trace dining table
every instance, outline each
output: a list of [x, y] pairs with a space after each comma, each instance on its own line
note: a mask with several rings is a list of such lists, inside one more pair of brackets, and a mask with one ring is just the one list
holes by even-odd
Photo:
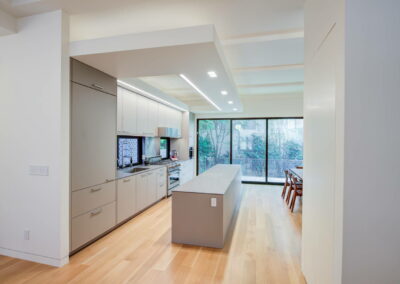
[[302, 181], [303, 181], [303, 169], [296, 168], [292, 168], [288, 170], [293, 174], [299, 179]]

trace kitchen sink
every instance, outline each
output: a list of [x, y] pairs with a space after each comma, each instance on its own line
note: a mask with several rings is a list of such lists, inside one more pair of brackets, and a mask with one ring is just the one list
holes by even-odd
[[135, 173], [147, 170], [150, 168], [136, 167], [134, 168], [129, 170], [128, 172], [131, 173]]

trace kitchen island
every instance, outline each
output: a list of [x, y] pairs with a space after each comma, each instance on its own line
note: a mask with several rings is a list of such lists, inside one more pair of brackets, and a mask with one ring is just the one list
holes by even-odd
[[185, 244], [219, 248], [223, 248], [228, 232], [241, 201], [241, 169], [239, 165], [224, 165], [220, 164], [213, 167], [185, 184], [180, 186], [173, 190], [172, 199], [172, 242]]

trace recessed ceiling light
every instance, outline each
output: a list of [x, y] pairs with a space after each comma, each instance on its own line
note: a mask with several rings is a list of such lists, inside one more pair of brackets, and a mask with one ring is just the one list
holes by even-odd
[[233, 101], [228, 101], [228, 104], [233, 104]]
[[209, 71], [208, 74], [209, 77], [212, 78], [216, 78], [217, 77], [217, 73], [214, 71]]
[[186, 110], [178, 106], [160, 98], [159, 97], [149, 93], [149, 92], [143, 90], [132, 85], [127, 83], [120, 80], [117, 80], [119, 86], [124, 87], [122, 88], [128, 89], [132, 91], [136, 92], [142, 95], [144, 95], [162, 103], [166, 105], [168, 105], [181, 111], [185, 112]]
[[220, 108], [206, 95], [192, 82], [183, 74], [180, 74], [181, 79], [182, 78], [191, 86], [201, 95], [217, 109], [220, 111], [221, 111], [221, 108]]
[[233, 108], [233, 111], [237, 111], [238, 109], [237, 108]]
[[223, 95], [227, 95], [229, 93], [225, 90], [222, 90], [221, 93]]

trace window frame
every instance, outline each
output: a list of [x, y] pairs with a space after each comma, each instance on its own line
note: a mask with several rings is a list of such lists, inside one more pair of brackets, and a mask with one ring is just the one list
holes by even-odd
[[[118, 135], [117, 138], [117, 150], [117, 169], [121, 169], [133, 166], [141, 165], [143, 162], [142, 158], [143, 148], [143, 137], [137, 136], [122, 135]], [[138, 158], [138, 162], [128, 166], [123, 167], [119, 167], [118, 163], [119, 157], [119, 150], [120, 138], [137, 139], [138, 141], [138, 152], [137, 150]]]
[[197, 118], [196, 121], [196, 175], [199, 175], [199, 157], [198, 159], [199, 149], [198, 145], [199, 141], [199, 121], [204, 120], [230, 120], [231, 127], [230, 128], [230, 164], [232, 164], [232, 122], [235, 120], [241, 120], [266, 119], [266, 182], [247, 181], [242, 181], [243, 184], [259, 184], [278, 185], [282, 185], [285, 183], [273, 182], [268, 182], [268, 125], [268, 120], [285, 119], [305, 119], [301, 116], [295, 117], [235, 117], [213, 118]]
[[[170, 138], [168, 137], [160, 137], [160, 155], [162, 158], [162, 160], [165, 160], [170, 159]], [[167, 141], [167, 157], [165, 157], [165, 158], [161, 156], [161, 140], [164, 139]]]

